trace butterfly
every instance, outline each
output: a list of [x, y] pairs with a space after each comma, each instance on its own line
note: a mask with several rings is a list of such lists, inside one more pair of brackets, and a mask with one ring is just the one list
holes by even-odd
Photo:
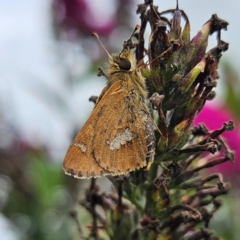
[[66, 174], [71, 175], [77, 178], [85, 178], [98, 177], [108, 175], [122, 175], [137, 169], [143, 168], [148, 170], [154, 160], [155, 148], [155, 127], [146, 103], [147, 92], [144, 78], [141, 73], [140, 69], [136, 67], [136, 59], [130, 48], [126, 46], [119, 54], [109, 55], [109, 66], [106, 74], [107, 78], [107, 85], [102, 91], [90, 116], [71, 144], [64, 159], [63, 168]]

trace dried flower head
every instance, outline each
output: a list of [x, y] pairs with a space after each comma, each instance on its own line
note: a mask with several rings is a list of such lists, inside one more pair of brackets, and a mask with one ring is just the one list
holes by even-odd
[[[227, 161], [234, 162], [234, 155], [220, 134], [226, 131], [231, 131], [234, 127], [232, 121], [225, 122], [221, 128], [209, 131], [204, 124], [192, 128], [192, 124], [195, 117], [202, 109], [207, 100], [211, 100], [215, 95], [213, 89], [217, 84], [219, 78], [217, 70], [222, 53], [228, 49], [228, 44], [221, 40], [221, 30], [227, 27], [227, 22], [214, 15], [206, 22], [194, 38], [190, 41], [190, 22], [185, 12], [178, 7], [160, 12], [153, 2], [145, 0], [143, 4], [138, 5], [137, 12], [140, 16], [141, 22], [139, 33], [133, 36], [139, 40], [136, 44], [131, 38], [124, 42], [124, 47], [135, 48], [136, 61], [146, 79], [149, 93], [149, 102], [152, 106], [153, 117], [156, 121], [162, 135], [156, 132], [157, 145], [155, 159], [149, 171], [139, 170], [124, 176], [108, 177], [116, 187], [118, 193], [102, 193], [96, 185], [96, 180], [92, 180], [90, 188], [86, 193], [86, 198], [81, 203], [89, 212], [92, 216], [92, 223], [89, 227], [91, 236], [97, 239], [107, 236], [112, 239], [220, 239], [208, 227], [210, 221], [214, 214], [222, 205], [219, 196], [227, 193], [230, 188], [230, 184], [224, 181], [221, 173], [213, 173], [208, 176], [204, 176], [201, 170], [215, 166]], [[208, 38], [213, 32], [217, 32], [217, 45], [206, 53]], [[151, 29], [147, 51], [145, 47], [145, 31], [148, 22]], [[97, 213], [96, 205], [103, 209], [104, 214]], [[142, 61], [146, 54], [150, 60], [147, 64]], [[165, 13], [172, 13], [172, 19], [165, 18]], [[186, 21], [183, 29], [181, 25], [182, 18]], [[106, 76], [101, 68], [99, 75]]]

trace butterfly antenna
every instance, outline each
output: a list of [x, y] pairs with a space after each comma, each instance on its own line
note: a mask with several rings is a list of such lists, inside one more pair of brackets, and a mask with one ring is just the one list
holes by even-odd
[[130, 38], [133, 37], [133, 36], [140, 27], [140, 25], [138, 23], [135, 28], [130, 37]]
[[132, 45], [133, 45], [131, 38], [135, 35], [135, 37], [138, 38], [135, 34], [136, 34], [137, 31], [140, 27], [141, 26], [137, 24], [134, 29], [132, 33], [127, 41], [124, 41], [123, 48], [124, 49], [120, 52], [119, 56], [119, 58], [121, 54], [127, 47], [134, 48]]
[[163, 52], [158, 56], [154, 59], [146, 64], [146, 66], [150, 65], [151, 64], [156, 60], [161, 57], [162, 57], [166, 54], [171, 50], [172, 50], [172, 47], [169, 47], [168, 49]]
[[107, 50], [101, 41], [97, 33], [92, 33], [92, 35], [94, 35], [98, 40], [101, 45], [109, 57], [110, 58], [112, 59], [112, 57]]
[[140, 66], [139, 68], [138, 66], [138, 70], [151, 64], [159, 58], [162, 57], [170, 51], [172, 50], [172, 47], [169, 47], [168, 49], [163, 52], [151, 61], [145, 64]]

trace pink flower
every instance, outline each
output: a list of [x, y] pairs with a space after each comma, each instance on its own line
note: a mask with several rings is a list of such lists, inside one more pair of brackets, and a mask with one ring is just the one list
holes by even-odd
[[[104, 14], [99, 11], [98, 15], [94, 14], [87, 1], [85, 0], [55, 0], [53, 6], [55, 17], [58, 23], [66, 30], [74, 30], [84, 34], [90, 35], [92, 32], [96, 32], [100, 35], [105, 36], [109, 35], [115, 28], [117, 23], [116, 23], [115, 19], [108, 14]], [[96, 10], [98, 7], [96, 1]]]
[[220, 165], [218, 165], [211, 169], [211, 171], [223, 173], [226, 177], [231, 177], [235, 179], [236, 181], [240, 183], [239, 172], [240, 174], [240, 144], [240, 129], [238, 123], [238, 121], [233, 117], [231, 113], [227, 111], [227, 108], [214, 106], [210, 105], [205, 105], [203, 109], [196, 118], [195, 117], [194, 124], [196, 125], [200, 123], [204, 123], [209, 130], [213, 130], [221, 128], [224, 122], [229, 122], [227, 121], [232, 120], [234, 121], [235, 129], [232, 131], [227, 131], [222, 134], [231, 150], [235, 151], [235, 163], [233, 164], [229, 161], [226, 162]]

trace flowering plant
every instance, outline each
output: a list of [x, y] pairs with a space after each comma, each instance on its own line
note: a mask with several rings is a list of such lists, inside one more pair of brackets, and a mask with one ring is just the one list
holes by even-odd
[[[148, 172], [141, 170], [135, 171], [126, 176], [108, 177], [117, 188], [117, 192], [109, 192], [105, 193], [101, 191], [96, 179], [92, 179], [90, 186], [86, 191], [85, 197], [80, 203], [91, 215], [92, 221], [89, 227], [90, 231], [89, 235], [96, 239], [107, 236], [111, 239], [219, 239], [208, 227], [213, 214], [221, 207], [221, 200], [217, 197], [230, 191], [230, 184], [224, 181], [221, 173], [213, 173], [207, 176], [202, 175], [202, 169], [210, 168], [228, 161], [234, 162], [234, 154], [221, 136], [224, 132], [232, 131], [234, 127], [232, 121], [225, 122], [218, 128], [210, 131], [203, 123], [196, 127], [192, 127], [195, 117], [204, 107], [206, 101], [213, 99], [215, 95], [213, 88], [217, 86], [218, 78], [217, 69], [222, 53], [228, 49], [228, 44], [221, 39], [221, 30], [227, 27], [227, 22], [214, 15], [206, 22], [194, 38], [190, 40], [190, 22], [185, 12], [177, 7], [160, 13], [151, 0], [147, 0], [142, 4], [138, 5], [137, 12], [140, 16], [141, 22], [139, 33], [133, 35], [139, 40], [135, 43], [131, 37], [123, 45], [135, 49], [136, 62], [142, 66], [145, 55], [149, 57], [149, 62], [142, 72], [146, 79], [149, 93], [149, 100], [154, 110], [153, 117], [156, 121], [161, 134], [156, 133], [157, 142], [155, 160]], [[217, 46], [207, 52], [208, 36], [217, 31]], [[150, 32], [148, 50], [145, 49], [145, 31], [148, 22], [152, 31]], [[78, 224], [79, 233], [83, 239], [84, 234], [78, 220], [77, 210], [70, 213]], [[206, 162], [206, 152], [211, 154], [218, 153], [215, 158], [209, 155]], [[164, 16], [169, 12], [174, 16], [170, 20]], [[181, 27], [181, 18], [185, 19], [185, 27]], [[99, 75], [105, 75], [101, 68]], [[99, 212], [99, 206], [102, 212]]]

